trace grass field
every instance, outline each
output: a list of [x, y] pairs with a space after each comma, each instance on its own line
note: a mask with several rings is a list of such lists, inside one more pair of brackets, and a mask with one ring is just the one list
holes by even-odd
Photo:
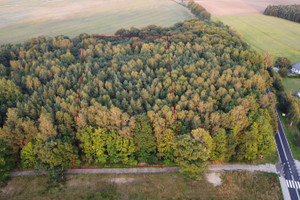
[[[293, 94], [299, 91], [300, 91], [300, 78], [284, 78], [282, 81], [285, 91], [291, 91], [292, 93]], [[300, 107], [300, 98], [297, 97], [299, 104]]]
[[296, 23], [286, 20], [274, 17], [267, 16], [260, 14], [253, 14], [249, 15], [223, 16], [218, 16], [212, 17], [216, 20], [220, 20], [225, 24], [234, 27], [234, 29], [241, 33], [242, 33], [244, 40], [252, 46], [256, 50], [261, 53], [267, 51], [271, 51], [275, 57], [286, 57], [290, 59], [293, 64], [300, 62], [300, 24]]
[[140, 200], [147, 199], [235, 199], [262, 199], [266, 200], [271, 199], [282, 199], [281, 192], [277, 175], [257, 172], [253, 173], [249, 172], [236, 171], [234, 172], [225, 172], [221, 175], [222, 185], [215, 187], [204, 178], [200, 181], [189, 180], [185, 180], [183, 176], [178, 173], [162, 174], [122, 174], [116, 175], [101, 174], [69, 175], [65, 183], [57, 185], [52, 185], [47, 182], [47, 178], [42, 176], [28, 177], [15, 177], [8, 182], [7, 186], [1, 189], [0, 198], [7, 199], [99, 199], [136, 199]]
[[21, 42], [35, 36], [44, 35], [55, 36], [61, 34], [67, 35], [73, 37], [82, 33], [111, 35], [121, 28], [140, 27], [144, 27], [151, 24], [155, 24], [161, 26], [170, 26], [178, 22], [192, 17], [188, 9], [169, 0], [137, 0], [133, 1], [127, 0], [88, 0], [84, 1], [76, 0], [50, 0], [46, 1], [34, 0], [23, 1], [19, 0], [2, 0], [0, 7], [0, 44]]

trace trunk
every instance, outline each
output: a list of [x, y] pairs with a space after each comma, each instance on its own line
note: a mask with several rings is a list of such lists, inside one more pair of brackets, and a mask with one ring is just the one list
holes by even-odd
[[293, 120], [290, 124], [291, 127], [293, 124]]
[[64, 170], [63, 172], [64, 168], [62, 166], [62, 175], [61, 179], [64, 180]]

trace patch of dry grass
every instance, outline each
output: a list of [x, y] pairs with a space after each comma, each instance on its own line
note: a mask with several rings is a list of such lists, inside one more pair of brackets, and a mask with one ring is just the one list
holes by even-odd
[[195, 0], [195, 3], [196, 2], [204, 7], [214, 16], [230, 16], [235, 15], [252, 14], [256, 14], [263, 13], [265, 9], [268, 5], [284, 5], [295, 4], [299, 3], [299, 0], [275, 0], [277, 1], [271, 0]]
[[18, 0], [2, 0], [0, 7], [0, 44], [13, 43], [19, 42], [30, 39], [30, 37], [35, 37], [43, 35], [55, 36], [61, 34], [73, 37], [82, 33], [95, 34], [101, 34], [112, 35], [121, 28], [129, 28], [133, 26], [140, 28], [151, 24], [155, 24], [161, 26], [172, 26], [177, 22], [192, 18], [192, 15], [188, 9], [169, 0], [137, 0], [133, 1], [129, 0], [87, 0], [83, 1], [77, 0], [28, 0], [24, 1]]
[[235, 172], [226, 172], [222, 173], [222, 185], [215, 187], [204, 178], [200, 181], [190, 180], [186, 180], [180, 173], [156, 174], [92, 174], [68, 175], [65, 183], [55, 185], [47, 183], [47, 178], [43, 176], [27, 177], [15, 177], [10, 180], [6, 187], [2, 188], [0, 195], [0, 199], [93, 199], [186, 199], [278, 199], [282, 199], [280, 188], [277, 176], [257, 172], [253, 173], [249, 172], [233, 171]]

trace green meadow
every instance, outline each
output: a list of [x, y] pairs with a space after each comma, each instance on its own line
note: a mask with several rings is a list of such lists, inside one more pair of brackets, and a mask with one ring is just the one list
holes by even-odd
[[300, 24], [286, 20], [274, 17], [267, 16], [260, 14], [252, 14], [250, 15], [221, 16], [214, 16], [213, 19], [222, 21], [223, 23], [232, 27], [238, 32], [242, 33], [244, 40], [252, 46], [256, 50], [261, 53], [267, 51], [271, 51], [275, 57], [286, 57], [290, 59], [293, 64], [300, 62]]

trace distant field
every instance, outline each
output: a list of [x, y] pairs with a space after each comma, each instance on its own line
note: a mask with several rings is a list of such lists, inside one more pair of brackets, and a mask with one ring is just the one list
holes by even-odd
[[277, 1], [271, 0], [194, 0], [198, 3], [204, 7], [214, 16], [236, 15], [245, 14], [252, 14], [263, 13], [265, 9], [268, 5], [280, 5], [299, 4], [299, 0], [275, 0]]
[[61, 34], [67, 35], [71, 37], [84, 33], [105, 34], [109, 35], [115, 33], [119, 28], [142, 27], [152, 24], [163, 26], [170, 26], [180, 21], [191, 18], [192, 16], [188, 9], [175, 3], [170, 0], [137, 0], [133, 1], [129, 0], [87, 0], [83, 1], [79, 0], [28, 0], [24, 1], [20, 0], [2, 0], [0, 4], [0, 44], [20, 42], [40, 35], [46, 35], [55, 36]]
[[217, 16], [213, 17], [213, 19], [222, 21], [223, 23], [233, 27], [239, 32], [242, 33], [244, 40], [250, 44], [256, 50], [261, 53], [267, 51], [271, 51], [275, 57], [286, 57], [290, 59], [293, 64], [300, 62], [300, 24], [292, 22], [282, 19], [274, 17], [266, 16], [259, 14], [252, 14], [250, 15], [222, 16]]
[[[223, 184], [215, 187], [204, 178], [200, 181], [190, 180], [186, 180], [180, 173], [160, 174], [94, 174], [68, 175], [66, 183], [52, 185], [47, 183], [47, 178], [42, 176], [28, 177], [15, 177], [10, 180], [5, 188], [0, 189], [0, 199], [68, 199], [72, 200], [77, 199], [105, 199], [109, 200], [120, 199], [140, 200], [153, 199], [201, 199], [205, 200], [220, 199], [228, 200], [241, 199], [275, 200], [282, 199], [281, 192], [277, 175], [258, 172], [251, 173], [251, 172], [236, 171], [234, 172], [225, 172], [221, 177]], [[210, 179], [218, 179], [218, 176], [211, 175]]]

